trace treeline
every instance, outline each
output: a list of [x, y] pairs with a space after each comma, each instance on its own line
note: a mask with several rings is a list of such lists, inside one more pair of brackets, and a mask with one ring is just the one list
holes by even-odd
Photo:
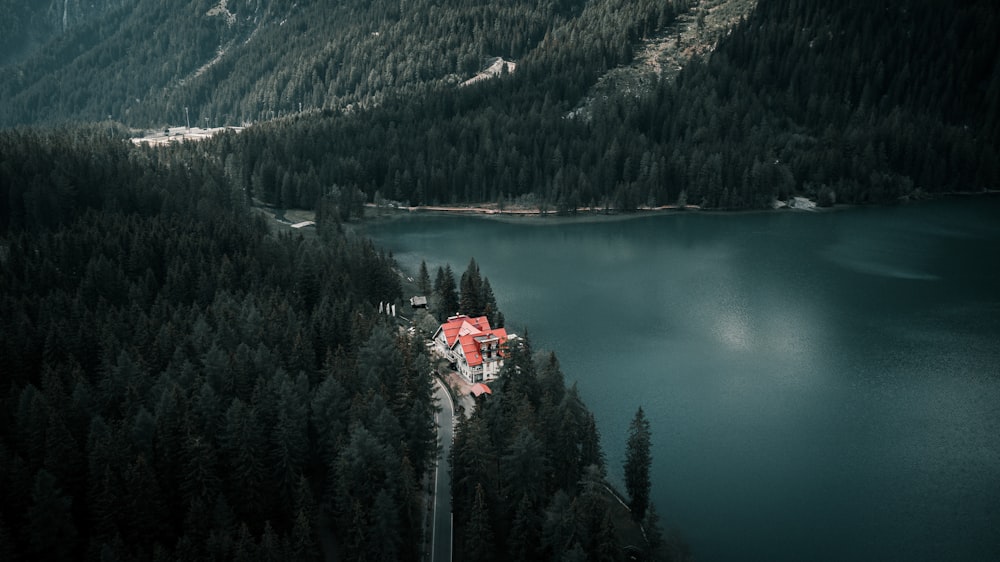
[[615, 561], [629, 559], [658, 560], [686, 560], [688, 555], [680, 542], [663, 536], [655, 508], [649, 504], [650, 433], [640, 408], [631, 428], [625, 474], [631, 498], [628, 510], [605, 480], [606, 468], [595, 419], [583, 404], [574, 386], [566, 389], [563, 374], [554, 353], [534, 358], [529, 340], [521, 339], [510, 344], [500, 378], [492, 384], [492, 395], [480, 400], [472, 415], [459, 421], [449, 462], [452, 473], [455, 558], [480, 561], [541, 560]]
[[[342, 559], [417, 560], [421, 549], [421, 481], [436, 453], [432, 393], [423, 345], [378, 320], [374, 302], [399, 299], [401, 288], [391, 259], [367, 242], [345, 236], [331, 220], [314, 239], [270, 234], [266, 222], [235, 198], [218, 161], [195, 144], [171, 149], [139, 149], [98, 129], [0, 133], [0, 182], [11, 205], [0, 206], [0, 494], [0, 560], [319, 559], [321, 546]], [[43, 215], [48, 204], [17, 204], [37, 196], [51, 197], [53, 216]]]
[[[494, 203], [537, 206], [544, 211], [572, 213], [581, 207], [621, 211], [684, 203], [714, 208], [766, 208], [793, 195], [811, 196], [821, 204], [883, 202], [937, 192], [995, 189], [1000, 181], [1000, 66], [999, 11], [989, 0], [826, 3], [762, 0], [749, 18], [723, 37], [708, 60], [694, 60], [672, 81], [643, 77], [644, 86], [590, 99], [593, 84], [610, 69], [630, 62], [641, 39], [661, 34], [695, 3], [677, 0], [483, 3], [475, 0], [339, 3], [230, 2], [236, 20], [205, 15], [215, 2], [193, 2], [184, 9], [140, 2], [66, 35], [32, 61], [5, 75], [1, 123], [73, 116], [136, 122], [181, 122], [187, 106], [196, 125], [283, 117], [207, 145], [222, 161], [228, 181], [270, 205], [319, 209], [345, 217], [358, 215], [364, 202], [395, 201], [412, 204]], [[466, 87], [455, 85], [494, 55], [517, 59], [516, 72]], [[143, 80], [120, 80], [118, 76], [136, 76], [134, 68], [143, 68]], [[212, 65], [220, 46], [227, 53]]]
[[[686, 3], [657, 0], [624, 3], [617, 0], [590, 1], [576, 18], [559, 22], [543, 37], [539, 47], [527, 55], [513, 75], [461, 88], [427, 86], [416, 91], [387, 96], [371, 111], [314, 113], [269, 123], [245, 132], [222, 150], [231, 150], [241, 180], [250, 187], [255, 197], [279, 206], [311, 204], [317, 185], [361, 190], [369, 202], [382, 198], [419, 204], [495, 201], [533, 193], [543, 203], [554, 205], [575, 189], [582, 204], [601, 204], [615, 173], [602, 162], [606, 146], [600, 131], [581, 121], [566, 118], [568, 113], [604, 71], [631, 59], [635, 41], [672, 23]], [[593, 167], [605, 167], [608, 173], [595, 173]]]
[[484, 202], [532, 204], [553, 212], [573, 213], [579, 206], [628, 211], [644, 206], [691, 203], [714, 208], [768, 208], [774, 200], [804, 194], [823, 204], [884, 202], [925, 193], [994, 189], [1000, 181], [1000, 43], [995, 32], [999, 12], [991, 2], [819, 3], [762, 0], [749, 19], [724, 38], [709, 60], [695, 60], [672, 82], [653, 80], [651, 88], [588, 101], [588, 118], [574, 112], [597, 77], [607, 68], [629, 60], [636, 39], [673, 21], [674, 3], [629, 3], [628, 10], [609, 0], [589, 3], [579, 16], [553, 29], [519, 65], [515, 74], [469, 87], [387, 98], [375, 109], [347, 114], [313, 115], [269, 124], [239, 138], [233, 148], [234, 161], [256, 196], [279, 205], [307, 205], [313, 192], [282, 189], [314, 177], [318, 186], [336, 185], [362, 191], [368, 201], [391, 200], [412, 204]]
[[[667, 168], [680, 172], [676, 183], [686, 192], [688, 201], [723, 208], [767, 207], [772, 199], [800, 193], [816, 198], [820, 204], [885, 202], [929, 192], [995, 190], [1000, 182], [1000, 38], [992, 31], [1000, 22], [1000, 10], [991, 2], [860, 2], [817, 3], [788, 0], [763, 0], [746, 23], [735, 28], [708, 60], [691, 66], [679, 76], [676, 86], [662, 84], [632, 112], [622, 100], [611, 114], [625, 115], [639, 137], [661, 146]], [[611, 137], [624, 144], [629, 135]], [[605, 126], [618, 127], [616, 118]]]
[[472, 317], [486, 316], [492, 328], [502, 328], [505, 324], [505, 318], [498, 306], [488, 277], [482, 275], [473, 257], [461, 277], [460, 284], [456, 284], [454, 272], [449, 264], [438, 268], [432, 285], [430, 275], [425, 262], [421, 262], [416, 281], [418, 290], [424, 295], [429, 297], [429, 309], [435, 313], [437, 322], [444, 322], [447, 318], [456, 314], [462, 314]]

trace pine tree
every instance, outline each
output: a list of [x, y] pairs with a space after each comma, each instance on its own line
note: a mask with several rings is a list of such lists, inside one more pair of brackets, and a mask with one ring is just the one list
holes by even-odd
[[645, 516], [649, 502], [651, 484], [650, 480], [651, 456], [651, 438], [650, 425], [644, 414], [641, 405], [637, 410], [629, 429], [629, 435], [626, 445], [626, 458], [624, 462], [625, 482], [627, 491], [631, 499], [630, 507], [634, 520], [641, 521]]
[[543, 497], [548, 469], [544, 446], [529, 429], [522, 429], [511, 445], [508, 453], [501, 458], [501, 471], [504, 481], [503, 485], [505, 497], [512, 498], [526, 497], [530, 503], [539, 502]]
[[575, 525], [572, 500], [566, 492], [560, 489], [554, 494], [545, 511], [542, 529], [544, 545], [552, 552], [553, 560], [564, 560], [572, 546], [573, 537], [575, 533]]
[[305, 513], [300, 511], [296, 516], [293, 525], [291, 536], [291, 548], [294, 559], [299, 560], [315, 560], [319, 558], [319, 554], [313, 536], [313, 531], [311, 526]]
[[494, 294], [489, 281], [488, 277], [484, 277], [481, 286], [481, 294], [480, 301], [483, 307], [483, 312], [487, 317], [491, 327], [495, 329], [504, 327], [505, 323], [505, 319], [497, 304]]
[[398, 378], [403, 366], [400, 355], [396, 352], [395, 343], [389, 328], [383, 324], [377, 324], [369, 337], [359, 350], [358, 355], [358, 370], [360, 377], [360, 387], [348, 390], [358, 393], [373, 389], [387, 389], [395, 387], [398, 383]]
[[426, 296], [430, 294], [432, 289], [430, 276], [427, 267], [426, 262], [422, 259], [418, 274], [417, 283], [418, 289], [422, 295]]
[[337, 443], [343, 438], [347, 428], [346, 411], [349, 402], [345, 392], [335, 376], [329, 373], [316, 389], [312, 397], [310, 421], [315, 435], [316, 445], [314, 453], [321, 460], [328, 465], [332, 463], [338, 454]]
[[72, 498], [63, 495], [63, 491], [56, 486], [56, 478], [44, 468], [37, 473], [32, 494], [32, 503], [27, 514], [27, 527], [24, 532], [30, 544], [31, 553], [36, 560], [72, 560], [76, 539], [76, 530], [71, 513]]
[[282, 555], [282, 548], [281, 541], [271, 524], [269, 519], [265, 523], [263, 532], [261, 536], [258, 555], [261, 562], [278, 562], [287, 558]]
[[399, 560], [401, 535], [400, 528], [399, 510], [389, 491], [382, 489], [376, 497], [372, 512], [371, 543], [368, 550], [373, 554], [369, 560], [376, 562], [391, 562]]
[[595, 466], [600, 474], [604, 476], [606, 471], [604, 455], [600, 445], [600, 438], [598, 429], [596, 425], [596, 421], [592, 413], [588, 412], [582, 431], [581, 447], [580, 449], [581, 465], [584, 467], [591, 466]]
[[660, 525], [660, 520], [655, 508], [655, 504], [650, 503], [643, 525], [649, 550], [652, 555], [651, 558], [658, 560], [666, 558], [664, 537]]
[[479, 270], [474, 258], [472, 258], [466, 270], [461, 277], [460, 286], [460, 294], [459, 311], [471, 317], [477, 317], [483, 315], [484, 309], [482, 298], [482, 281]]
[[466, 559], [487, 562], [493, 560], [495, 552], [494, 538], [490, 515], [485, 497], [485, 493], [481, 484], [476, 484], [475, 497], [468, 524], [465, 529], [464, 554]]
[[454, 275], [450, 265], [446, 265], [443, 269], [439, 268], [435, 285], [439, 304], [438, 319], [443, 322], [449, 317], [455, 314], [459, 309], [459, 300], [456, 287]]
[[256, 514], [261, 514], [265, 501], [265, 485], [267, 468], [265, 465], [267, 442], [255, 407], [247, 405], [237, 398], [232, 403], [226, 415], [226, 425], [223, 437], [225, 445], [224, 454], [230, 465], [229, 481], [232, 487], [236, 510], [243, 519]]
[[597, 534], [593, 540], [592, 559], [601, 562], [616, 562], [620, 560], [622, 551], [612, 519], [610, 510], [605, 510], [601, 525]]
[[530, 562], [539, 559], [541, 521], [528, 495], [523, 495], [515, 511], [511, 529], [507, 542], [507, 549], [511, 560], [518, 562]]

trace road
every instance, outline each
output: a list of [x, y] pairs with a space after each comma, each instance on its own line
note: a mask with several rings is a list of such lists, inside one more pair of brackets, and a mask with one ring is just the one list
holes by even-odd
[[451, 508], [451, 477], [447, 461], [451, 448], [454, 428], [453, 424], [454, 408], [450, 396], [439, 379], [435, 379], [437, 384], [435, 395], [441, 408], [440, 412], [436, 414], [436, 421], [438, 428], [438, 440], [440, 444], [440, 451], [435, 470], [435, 486], [432, 531], [431, 562], [452, 562], [452, 552], [453, 522]]

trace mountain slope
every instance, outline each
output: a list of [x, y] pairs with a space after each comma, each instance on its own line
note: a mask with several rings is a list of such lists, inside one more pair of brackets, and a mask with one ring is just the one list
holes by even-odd
[[[851, 0], [834, 4], [765, 0], [706, 57], [694, 57], [674, 80], [660, 80], [643, 89], [605, 88], [605, 97], [588, 94], [600, 77], [630, 61], [650, 18], [641, 5], [613, 0], [593, 0], [578, 15], [550, 31], [510, 77], [468, 88], [436, 91], [432, 95], [389, 98], [374, 111], [277, 123], [242, 135], [227, 146], [239, 171], [234, 178], [263, 200], [281, 205], [312, 205], [320, 192], [343, 195], [361, 190], [369, 202], [381, 197], [414, 205], [474, 203], [518, 204], [570, 214], [581, 206], [622, 211], [680, 203], [727, 209], [768, 208], [793, 196], [808, 196], [824, 206], [836, 203], [881, 203], [938, 192], [995, 189], [1000, 185], [1000, 41], [995, 33], [999, 10], [987, 0], [955, 4], [945, 1], [896, 3]], [[588, 95], [590, 119], [566, 117]]]
[[139, 127], [182, 122], [184, 107], [189, 107], [191, 119], [212, 124], [236, 124], [313, 109], [339, 109], [352, 104], [370, 104], [386, 93], [423, 84], [470, 78], [489, 57], [520, 58], [544, 36], [545, 32], [580, 8], [579, 0], [541, 2], [519, 1], [501, 4], [481, 0], [347, 1], [332, 3], [310, 0], [187, 0], [182, 3], [137, 0], [104, 17], [60, 36], [24, 63], [9, 68], [0, 86], [0, 96], [6, 102], [0, 110], [0, 124], [39, 123], [73, 119], [96, 120], [108, 117]]
[[[239, 189], [277, 206], [357, 208], [360, 201], [383, 198], [411, 204], [514, 203], [567, 213], [583, 207], [625, 211], [684, 202], [715, 208], [767, 208], [791, 196], [808, 196], [822, 204], [884, 202], [936, 192], [997, 189], [1000, 175], [1000, 10], [989, 0], [846, 1], [835, 3], [764, 0], [710, 51], [691, 57], [678, 74], [651, 75], [641, 89], [613, 80], [647, 51], [645, 40], [669, 41], [673, 22], [711, 12], [719, 0], [574, 0], [496, 4], [479, 0], [342, 2], [227, 1], [188, 1], [183, 8], [140, 0], [61, 38], [27, 64], [16, 67], [1, 86], [0, 123], [114, 118], [137, 127], [183, 122], [189, 107], [192, 124], [267, 123], [210, 145]], [[517, 73], [459, 88], [459, 84], [496, 56], [516, 62]], [[587, 119], [570, 118], [585, 101]]]
[[17, 62], [31, 55], [50, 41], [62, 34], [89, 22], [100, 18], [112, 11], [135, 1], [128, 0], [0, 0], [0, 65]]
[[677, 19], [670, 25], [662, 26], [658, 33], [647, 31], [637, 47], [635, 58], [628, 64], [611, 69], [601, 77], [579, 106], [574, 111], [574, 115], [588, 117], [591, 103], [596, 99], [604, 99], [619, 94], [639, 96], [650, 91], [658, 80], [672, 81], [694, 57], [709, 56], [721, 39], [731, 32], [733, 28], [749, 15], [757, 4], [756, 0], [710, 0], [703, 2], [680, 3], [676, 5]]

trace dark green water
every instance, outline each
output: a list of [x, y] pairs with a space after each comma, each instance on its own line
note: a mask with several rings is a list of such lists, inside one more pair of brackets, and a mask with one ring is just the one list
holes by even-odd
[[680, 214], [594, 222], [532, 219], [507, 222], [473, 217], [409, 216], [369, 224], [366, 231], [413, 274], [423, 258], [433, 269], [449, 261], [459, 275], [473, 255], [488, 276], [511, 329], [529, 332], [536, 348], [556, 350], [569, 381], [575, 381], [598, 421], [612, 479], [620, 481], [627, 425], [639, 404], [651, 420], [654, 441], [653, 498], [666, 526], [680, 530], [699, 560], [1000, 560], [1000, 199], [973, 198], [889, 208], [858, 209], [834, 213]]

